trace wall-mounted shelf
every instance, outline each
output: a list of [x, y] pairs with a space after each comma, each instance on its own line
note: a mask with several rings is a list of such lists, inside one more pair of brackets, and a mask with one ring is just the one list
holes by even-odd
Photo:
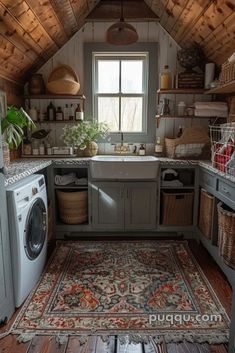
[[201, 89], [194, 89], [190, 88], [186, 89], [174, 88], [176, 89], [158, 89], [157, 92], [159, 94], [203, 94], [209, 90]]
[[35, 123], [39, 125], [46, 124], [70, 124], [79, 123], [79, 121], [77, 120], [64, 120], [60, 121], [52, 120], [54, 121], [45, 120], [43, 121], [35, 121]]
[[87, 98], [83, 95], [59, 95], [51, 94], [47, 94], [45, 95], [26, 95], [25, 94], [24, 99], [31, 99], [29, 100], [36, 99], [76, 99], [74, 100], [79, 99], [84, 100]]
[[196, 118], [205, 119], [203, 118], [208, 119], [216, 119], [221, 117], [213, 117], [203, 116], [187, 115], [180, 116], [174, 115], [156, 115], [156, 119], [167, 118], [174, 118], [172, 119], [178, 118], [182, 119], [187, 118], [185, 119], [190, 118]]
[[229, 94], [234, 93], [235, 95], [235, 80], [232, 81], [228, 83], [217, 87], [209, 90], [204, 93], [208, 94]]

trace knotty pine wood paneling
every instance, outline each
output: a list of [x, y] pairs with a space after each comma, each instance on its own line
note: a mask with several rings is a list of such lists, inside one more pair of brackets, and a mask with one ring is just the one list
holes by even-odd
[[16, 83], [12, 82], [0, 77], [0, 90], [6, 92], [7, 98], [7, 103], [8, 105], [23, 106], [23, 86], [20, 85]]

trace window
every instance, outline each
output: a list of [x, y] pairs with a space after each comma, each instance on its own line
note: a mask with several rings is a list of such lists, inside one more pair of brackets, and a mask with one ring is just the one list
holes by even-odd
[[93, 82], [94, 116], [100, 122], [107, 122], [112, 132], [116, 132], [139, 133], [147, 131], [147, 97], [148, 75], [148, 53], [117, 53], [93, 53], [93, 70], [94, 68]]

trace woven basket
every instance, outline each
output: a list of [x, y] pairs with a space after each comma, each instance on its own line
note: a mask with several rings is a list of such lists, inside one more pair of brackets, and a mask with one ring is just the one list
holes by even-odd
[[220, 202], [217, 206], [218, 210], [218, 217], [219, 239], [219, 252], [223, 259], [226, 264], [234, 269], [235, 269], [235, 212], [230, 210], [229, 208], [221, 203]]
[[76, 95], [80, 89], [80, 85], [78, 77], [76, 73], [70, 66], [66, 65], [61, 65], [53, 70], [50, 75], [48, 79], [47, 87], [48, 91], [49, 91], [54, 94], [65, 94]]
[[88, 194], [87, 190], [81, 191], [65, 191], [57, 190], [57, 195], [59, 211], [60, 218], [64, 223], [69, 224], [79, 224], [84, 223], [88, 221]]
[[192, 225], [193, 221], [193, 208], [194, 192], [176, 192], [168, 191], [170, 192], [162, 191], [163, 201], [163, 206], [162, 223], [163, 225], [182, 226], [187, 226]]
[[200, 126], [192, 126], [185, 129], [181, 137], [177, 138], [165, 138], [165, 153], [168, 158], [189, 159], [210, 159], [210, 150], [211, 148], [210, 139], [204, 127]]
[[200, 198], [200, 203], [199, 224], [199, 228], [204, 236], [209, 239], [211, 239], [212, 235], [213, 227], [213, 217], [214, 213], [215, 197], [211, 195], [207, 192], [205, 190], [201, 189]]
[[232, 81], [235, 80], [235, 62], [227, 62], [222, 65], [222, 68], [219, 79], [220, 85], [223, 85]]

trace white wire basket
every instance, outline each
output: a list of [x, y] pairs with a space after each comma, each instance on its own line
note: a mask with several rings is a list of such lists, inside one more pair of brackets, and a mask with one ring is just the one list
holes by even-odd
[[229, 123], [218, 125], [210, 125], [210, 132], [212, 151], [212, 166], [221, 171], [230, 175], [235, 176], [235, 122], [231, 122], [233, 123]]

